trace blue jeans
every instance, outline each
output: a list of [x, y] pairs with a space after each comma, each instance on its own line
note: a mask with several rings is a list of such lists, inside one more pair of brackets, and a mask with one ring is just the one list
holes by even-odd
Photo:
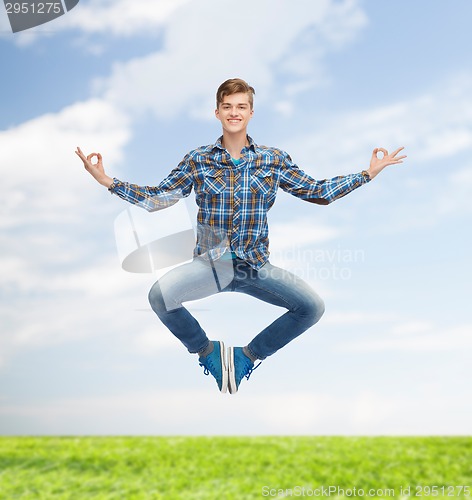
[[184, 345], [190, 353], [196, 353], [208, 347], [209, 339], [198, 322], [181, 303], [199, 299], [221, 292], [241, 292], [274, 305], [283, 307], [288, 310], [258, 334], [247, 346], [253, 356], [262, 360], [274, 353], [315, 324], [321, 317], [324, 311], [324, 304], [322, 300], [310, 286], [294, 274], [273, 265], [268, 262], [258, 271], [250, 267], [245, 261], [238, 258], [209, 261], [197, 256], [192, 261], [169, 271], [154, 284], [149, 293], [149, 300], [152, 308], [162, 322]]

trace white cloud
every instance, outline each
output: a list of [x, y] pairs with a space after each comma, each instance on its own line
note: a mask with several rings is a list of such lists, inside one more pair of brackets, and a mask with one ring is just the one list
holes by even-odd
[[[160, 118], [174, 117], [180, 114], [206, 119], [212, 117], [215, 87], [225, 79], [235, 76], [243, 77], [258, 88], [264, 89], [258, 103], [270, 98], [269, 91], [275, 80], [275, 72], [283, 74], [287, 77], [286, 92], [299, 84], [311, 86], [324, 79], [321, 61], [325, 52], [351, 40], [366, 23], [366, 18], [355, 0], [347, 0], [343, 2], [299, 0], [290, 2], [267, 0], [256, 1], [242, 0], [236, 10], [228, 0], [203, 0], [189, 4], [173, 16], [166, 29], [163, 50], [115, 66], [112, 76], [96, 83], [97, 92], [133, 112], [151, 111]], [[285, 113], [290, 109], [286, 104], [280, 112]], [[239, 36], [232, 36], [235, 29]]]
[[11, 29], [6, 11], [6, 9], [0, 9], [0, 37], [4, 39], [11, 38], [13, 38], [13, 34], [11, 33]]
[[[131, 349], [138, 354], [144, 356], [155, 356], [163, 351], [171, 349], [176, 351], [183, 352], [183, 348], [179, 340], [164, 326], [153, 316], [153, 321], [155, 324], [151, 327], [146, 328], [137, 332], [133, 339]], [[155, 314], [149, 309], [149, 313]]]
[[[149, 307], [146, 294], [154, 280], [154, 275], [131, 275], [120, 270], [117, 259], [110, 262], [80, 262], [72, 267], [68, 266], [48, 271], [45, 265], [38, 264], [22, 269], [14, 268], [2, 282], [2, 292], [11, 298], [0, 305], [0, 367], [3, 371], [14, 370], [13, 364], [16, 355], [36, 350], [52, 356], [48, 351], [56, 346], [76, 343], [88, 338], [92, 342], [106, 342], [113, 338], [110, 350], [125, 350], [130, 360], [156, 354], [164, 350], [174, 349], [181, 350], [181, 345], [159, 321]], [[80, 354], [87, 358], [87, 349], [81, 346]], [[124, 347], [119, 345], [122, 340]]]
[[395, 233], [406, 230], [445, 227], [449, 224], [454, 224], [462, 219], [467, 221], [471, 213], [470, 193], [472, 189], [472, 167], [467, 154], [463, 154], [463, 159], [458, 155], [454, 155], [449, 158], [443, 158], [442, 174], [422, 172], [417, 174], [407, 173], [416, 177], [399, 180], [396, 190], [402, 189], [403, 195], [401, 203], [395, 203], [396, 193], [387, 185], [376, 187], [378, 195], [392, 201], [388, 213], [384, 213], [384, 219], [378, 230], [383, 233]]
[[392, 329], [392, 333], [396, 335], [411, 335], [427, 333], [431, 332], [434, 326], [431, 322], [427, 321], [411, 321], [395, 325]]
[[[423, 95], [404, 101], [395, 102], [371, 109], [356, 109], [328, 118], [324, 121], [322, 129], [313, 130], [301, 135], [289, 142], [290, 151], [296, 151], [297, 158], [301, 164], [306, 165], [316, 163], [319, 176], [332, 176], [333, 172], [352, 171], [353, 165], [363, 165], [367, 167], [374, 147], [381, 146], [391, 151], [400, 146], [405, 146], [405, 152], [408, 156], [403, 165], [389, 168], [407, 169], [410, 176], [415, 171], [426, 168], [432, 162], [465, 152], [472, 149], [472, 75], [465, 73], [442, 81]], [[337, 144], [338, 148], [325, 147], [330, 144]]]
[[[373, 147], [382, 146], [391, 151], [400, 146], [405, 146], [403, 153], [408, 156], [401, 165], [388, 166], [367, 188], [368, 196], [354, 199], [355, 203], [364, 203], [363, 210], [372, 210], [366, 206], [378, 205], [383, 217], [368, 227], [377, 234], [391, 234], [421, 228], [434, 228], [454, 219], [468, 217], [471, 209], [470, 194], [472, 187], [472, 166], [469, 158], [472, 147], [472, 74], [465, 72], [439, 81], [422, 95], [376, 108], [353, 110], [324, 119], [323, 126], [299, 135], [284, 145], [307, 173], [316, 172], [317, 179], [368, 168]], [[347, 218], [354, 212], [344, 211]], [[326, 147], [333, 143], [338, 147]]]
[[396, 317], [395, 315], [379, 312], [373, 312], [369, 313], [361, 312], [351, 312], [337, 313], [333, 312], [323, 318], [323, 324], [326, 325], [359, 325], [359, 324], [363, 325], [371, 323], [383, 323], [391, 321]]
[[85, 33], [90, 34], [100, 33], [110, 35], [126, 37], [134, 35], [152, 34], [158, 28], [163, 26], [175, 12], [185, 8], [192, 0], [91, 0], [87, 2], [81, 1], [77, 7], [66, 16], [60, 26], [61, 29], [72, 29], [76, 28]]
[[[99, 147], [104, 156], [106, 165], [119, 164], [123, 157], [123, 149], [130, 136], [129, 124], [125, 116], [111, 104], [102, 100], [94, 99], [66, 107], [58, 113], [46, 114], [0, 133], [2, 187], [5, 193], [0, 211], [2, 257], [0, 264], [2, 292], [12, 298], [2, 305], [1, 323], [3, 364], [11, 353], [22, 346], [51, 341], [51, 339], [71, 339], [75, 333], [87, 331], [82, 314], [70, 296], [104, 296], [119, 293], [119, 279], [112, 270], [107, 273], [102, 259], [119, 263], [115, 256], [107, 258], [113, 245], [111, 241], [107, 251], [97, 252], [101, 245], [92, 235], [102, 232], [100, 216], [106, 214], [111, 218], [112, 210], [109, 194], [91, 178], [74, 152], [78, 144], [87, 152]], [[93, 315], [90, 311], [87, 321], [93, 324]], [[126, 288], [121, 282], [121, 292]], [[93, 309], [95, 315], [100, 309]]]
[[99, 147], [104, 156], [105, 166], [120, 162], [123, 157], [123, 148], [129, 139], [131, 133], [126, 116], [110, 103], [97, 99], [92, 99], [85, 102], [71, 105], [56, 114], [50, 113], [28, 121], [16, 127], [0, 132], [0, 138], [2, 186], [7, 194], [2, 205], [0, 223], [3, 228], [14, 227], [30, 222], [68, 220], [84, 213], [92, 213], [98, 208], [99, 190], [91, 177], [86, 173], [80, 160], [74, 152], [78, 144], [86, 153]]
[[84, 36], [80, 43], [86, 44], [91, 52], [100, 52], [96, 39], [87, 41], [84, 37], [94, 37], [101, 35], [127, 38], [138, 35], [145, 36], [154, 36], [159, 33], [175, 12], [183, 8], [193, 0], [82, 0], [73, 10], [58, 18], [46, 24], [11, 35], [11, 30], [6, 13], [0, 12], [0, 30], [8, 34], [4, 38], [21, 46], [28, 46], [35, 42], [39, 37], [49, 37], [53, 34], [62, 31], [76, 31]]
[[377, 332], [374, 336], [368, 336], [363, 338], [356, 338], [355, 342], [350, 341], [339, 344], [340, 349], [357, 352], [393, 351], [394, 350], [426, 353], [431, 352], [464, 351], [472, 349], [472, 325], [467, 324], [445, 328], [441, 328], [429, 322], [419, 321], [414, 321], [398, 324], [393, 326], [390, 332], [387, 332], [382, 335]]
[[435, 209], [431, 207], [438, 216], [445, 217], [452, 215], [459, 215], [468, 216], [472, 211], [472, 204], [470, 200], [470, 194], [472, 191], [472, 164], [468, 163], [469, 164], [457, 170], [453, 170], [450, 174], [445, 177], [445, 182], [440, 194], [434, 202]]
[[74, 153], [76, 146], [80, 145], [86, 153], [98, 148], [104, 155], [105, 165], [119, 164], [123, 157], [123, 148], [129, 139], [130, 131], [126, 117], [110, 104], [99, 100], [89, 101], [69, 106], [56, 114], [47, 114], [0, 133], [0, 149], [2, 153], [1, 174], [5, 195], [0, 211], [0, 226], [4, 229], [1, 237], [3, 251], [10, 264], [3, 263], [7, 276], [14, 270], [29, 274], [36, 260], [41, 254], [48, 259], [54, 258], [57, 263], [62, 263], [76, 253], [79, 232], [96, 228], [97, 215], [110, 210], [105, 189], [97, 184], [84, 169], [81, 161]]
[[[3, 401], [0, 410], [4, 429], [8, 422], [9, 434], [62, 434], [87, 435], [102, 434], [151, 435], [155, 434], [204, 435], [304, 435], [308, 434], [355, 435], [393, 435], [470, 434], [472, 425], [466, 415], [471, 411], [467, 397], [456, 403], [436, 389], [434, 394], [425, 386], [425, 399], [406, 394], [391, 397], [368, 390], [361, 390], [346, 397], [335, 394], [296, 391], [249, 395], [241, 390], [237, 395], [219, 394], [214, 386], [214, 391], [196, 389], [178, 392], [161, 389], [150, 391], [138, 390], [117, 395], [103, 395], [96, 397], [65, 398], [39, 403], [13, 404]], [[234, 420], [235, 416], [246, 416], [250, 414], [251, 418], [240, 418], [236, 426]], [[139, 427], [130, 427], [129, 421], [139, 421]], [[443, 403], [439, 409], [436, 402], [440, 396]], [[21, 422], [27, 422], [27, 431], [21, 428]], [[188, 419], [188, 408], [192, 408], [192, 418]], [[449, 404], [453, 404], [456, 411], [451, 413]]]
[[[78, 144], [87, 152], [99, 147], [104, 156], [105, 165], [121, 162], [123, 149], [131, 134], [126, 118], [110, 104], [99, 100], [90, 101], [69, 106], [57, 114], [47, 114], [0, 133], [0, 149], [2, 153], [1, 174], [5, 195], [0, 210], [0, 224], [2, 231], [0, 242], [2, 246], [1, 279], [2, 288], [13, 292], [28, 293], [33, 290], [46, 292], [65, 291], [71, 286], [77, 291], [87, 279], [87, 265], [92, 269], [103, 257], [103, 250], [98, 258], [92, 249], [98, 244], [90, 235], [99, 230], [101, 214], [111, 214], [112, 210], [109, 201], [109, 194], [91, 178], [74, 152]], [[97, 289], [97, 281], [90, 277], [87, 286], [91, 289]], [[80, 264], [84, 266], [80, 271], [74, 271]], [[64, 269], [66, 265], [70, 266], [64, 276]], [[83, 264], [86, 257], [92, 261]]]
[[270, 233], [271, 245], [279, 251], [287, 251], [294, 250], [295, 241], [297, 248], [312, 244], [317, 244], [331, 240], [340, 235], [340, 230], [331, 226], [314, 223], [312, 217], [299, 217], [289, 222], [279, 222], [270, 224]]

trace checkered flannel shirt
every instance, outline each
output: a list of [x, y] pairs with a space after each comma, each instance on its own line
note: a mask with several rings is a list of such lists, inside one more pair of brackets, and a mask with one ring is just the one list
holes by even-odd
[[258, 145], [248, 136], [249, 145], [242, 149], [240, 164], [235, 164], [227, 150], [222, 145], [222, 136], [214, 144], [198, 148], [188, 153], [176, 168], [156, 187], [133, 185], [114, 178], [109, 190], [123, 199], [151, 211], [160, 210], [172, 205], [195, 190], [196, 202], [198, 206], [197, 225], [197, 239], [194, 255], [215, 259], [230, 251], [246, 261], [255, 269], [261, 268], [269, 258], [269, 247], [267, 213], [275, 201], [278, 188], [311, 203], [326, 205], [346, 195], [358, 187], [370, 181], [367, 171], [317, 181], [305, 173], [295, 164], [287, 153], [279, 149]]

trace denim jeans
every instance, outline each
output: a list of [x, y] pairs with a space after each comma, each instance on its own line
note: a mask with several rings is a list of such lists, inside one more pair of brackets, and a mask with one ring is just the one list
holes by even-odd
[[299, 277], [268, 262], [260, 270], [255, 270], [244, 261], [238, 258], [209, 261], [196, 256], [193, 261], [174, 268], [164, 275], [154, 284], [149, 293], [149, 300], [152, 308], [162, 322], [184, 345], [190, 353], [196, 353], [208, 347], [209, 340], [205, 332], [195, 318], [181, 303], [210, 296], [216, 293], [231, 292], [241, 292], [271, 304], [285, 308], [286, 312], [255, 336], [247, 346], [251, 354], [261, 360], [274, 353], [315, 324], [321, 317], [324, 311], [324, 303], [312, 288]]

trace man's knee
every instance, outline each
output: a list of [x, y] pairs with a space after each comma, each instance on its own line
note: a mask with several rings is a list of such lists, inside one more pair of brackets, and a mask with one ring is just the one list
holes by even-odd
[[303, 317], [309, 322], [313, 325], [318, 322], [321, 318], [325, 311], [325, 304], [323, 300], [317, 294], [313, 293], [305, 297], [303, 302], [300, 308], [300, 312]]
[[317, 295], [315, 302], [315, 318], [316, 316], [315, 322], [319, 321], [323, 315], [325, 311], [325, 304], [322, 298], [318, 296]]
[[153, 311], [157, 313], [166, 311], [166, 307], [163, 295], [158, 280], [151, 288], [148, 294], [148, 299], [150, 304]]

